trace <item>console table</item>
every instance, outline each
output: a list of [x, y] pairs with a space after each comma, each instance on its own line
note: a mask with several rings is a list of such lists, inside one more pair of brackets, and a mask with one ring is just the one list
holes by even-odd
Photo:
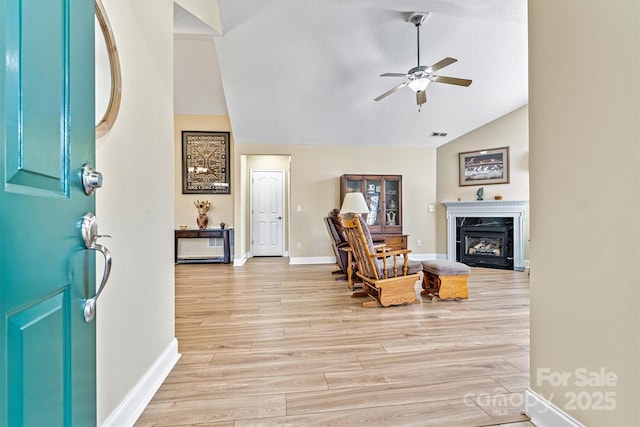
[[[175, 239], [174, 249], [175, 263], [230, 263], [230, 229], [188, 229], [186, 230], [175, 230]], [[191, 239], [193, 238], [220, 238], [223, 240], [224, 250], [224, 255], [220, 257], [187, 258], [179, 259], [178, 252], [178, 239]]]

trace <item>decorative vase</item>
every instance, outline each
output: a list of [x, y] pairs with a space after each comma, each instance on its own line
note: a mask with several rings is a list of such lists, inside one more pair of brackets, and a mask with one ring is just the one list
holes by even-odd
[[396, 213], [392, 211], [391, 212], [387, 212], [387, 225], [396, 225]]
[[197, 216], [197, 220], [198, 228], [201, 229], [206, 229], [208, 224], [209, 220], [208, 216], [205, 214], [199, 214], [198, 218]]

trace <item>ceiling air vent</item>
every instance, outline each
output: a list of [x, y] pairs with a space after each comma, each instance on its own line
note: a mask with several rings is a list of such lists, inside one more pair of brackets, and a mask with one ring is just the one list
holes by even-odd
[[433, 137], [446, 137], [447, 135], [447, 133], [445, 132], [432, 132], [430, 136]]

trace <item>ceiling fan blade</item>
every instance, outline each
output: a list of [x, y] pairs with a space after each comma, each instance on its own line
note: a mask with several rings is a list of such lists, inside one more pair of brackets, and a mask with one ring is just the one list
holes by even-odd
[[472, 80], [458, 78], [442, 76], [432, 76], [432, 81], [440, 83], [444, 83], [462, 86], [469, 86], [472, 82]]
[[421, 106], [423, 104], [427, 102], [427, 97], [426, 92], [427, 91], [424, 90], [416, 92], [416, 97], [417, 105]]
[[391, 77], [406, 77], [407, 75], [407, 73], [385, 73], [380, 75], [380, 76]]
[[448, 57], [432, 65], [425, 70], [428, 74], [429, 73], [435, 72], [443, 68], [456, 62], [457, 62], [457, 59], [449, 57]]
[[375, 101], [378, 101], [382, 99], [400, 89], [408, 85], [408, 83], [410, 82], [406, 81], [402, 83], [384, 93], [376, 98], [375, 97]]

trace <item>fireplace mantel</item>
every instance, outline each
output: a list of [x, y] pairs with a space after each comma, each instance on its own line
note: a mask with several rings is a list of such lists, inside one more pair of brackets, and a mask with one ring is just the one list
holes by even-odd
[[528, 201], [509, 201], [488, 200], [484, 201], [455, 201], [442, 203], [446, 206], [447, 228], [447, 259], [456, 261], [456, 222], [458, 217], [509, 217], [513, 218], [514, 233], [513, 242], [514, 270], [522, 270], [525, 268], [524, 261], [524, 244], [523, 227], [525, 211]]

